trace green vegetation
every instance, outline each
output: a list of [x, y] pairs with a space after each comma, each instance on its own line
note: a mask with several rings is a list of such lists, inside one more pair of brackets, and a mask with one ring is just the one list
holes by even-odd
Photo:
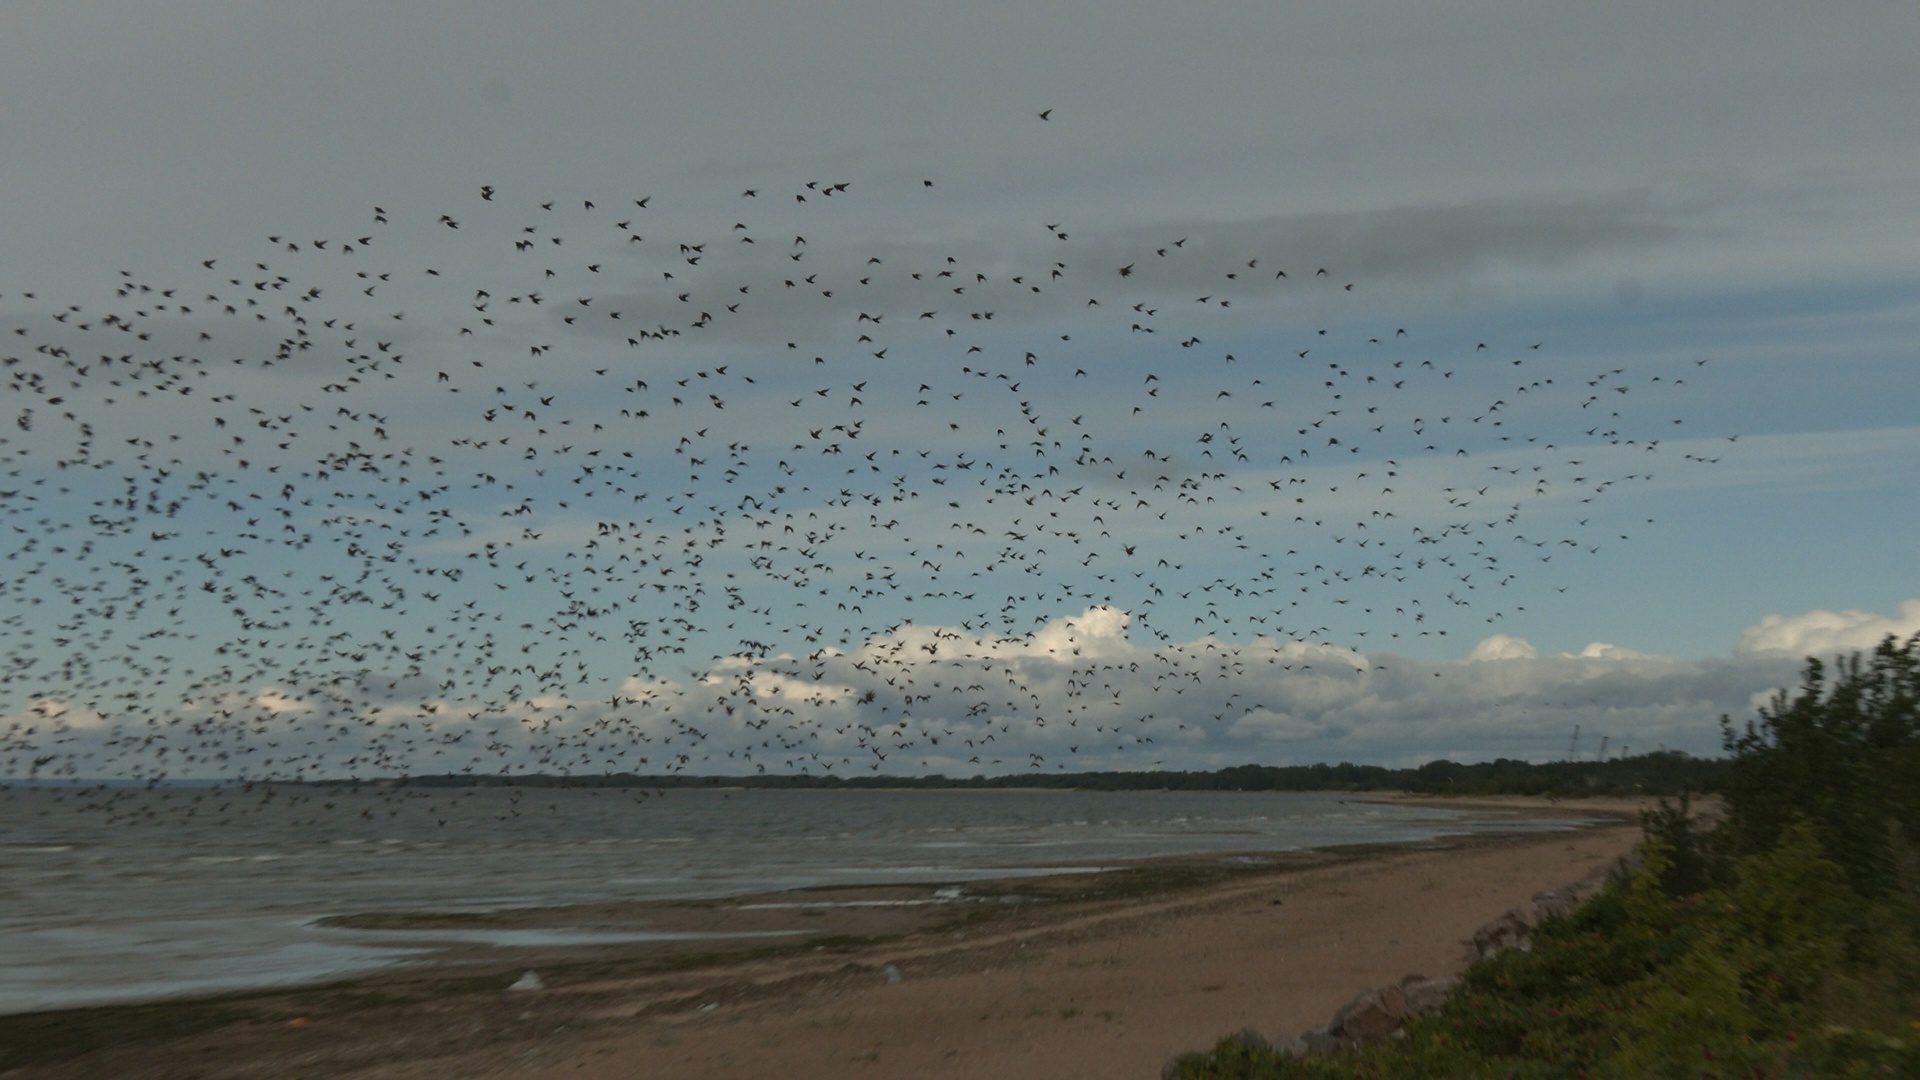
[[977, 776], [969, 778], [876, 776], [792, 775], [710, 776], [613, 774], [598, 776], [519, 774], [486, 776], [469, 774], [420, 776], [380, 781], [324, 781], [324, 787], [374, 783], [414, 787], [589, 787], [673, 789], [717, 788], [862, 790], [869, 789], [1005, 789], [1406, 792], [1451, 795], [1600, 796], [1670, 795], [1717, 790], [1728, 764], [1725, 760], [1697, 758], [1677, 751], [1658, 752], [1599, 760], [1534, 763], [1511, 759], [1465, 764], [1440, 759], [1408, 770], [1350, 763], [1280, 766], [1250, 764], [1209, 771], [1123, 771]]
[[1729, 763], [1721, 789], [1725, 817], [1709, 829], [1692, 816], [1686, 799], [1646, 815], [1642, 864], [1572, 914], [1538, 928], [1528, 951], [1509, 950], [1472, 966], [1438, 1014], [1409, 1021], [1403, 1038], [1356, 1051], [1294, 1058], [1239, 1035], [1178, 1061], [1176, 1073], [1186, 1080], [1321, 1078], [1903, 1077], [1920, 1076], [1920, 857], [1913, 842], [1920, 791], [1920, 634], [1900, 645], [1890, 637], [1869, 656], [1841, 661], [1831, 682], [1815, 660], [1797, 694], [1782, 693], [1744, 728], [1723, 720]]
[[1735, 855], [1766, 851], [1798, 819], [1804, 818], [1814, 830], [1825, 853], [1843, 867], [1853, 888], [1874, 898], [1889, 892], [1899, 879], [1899, 838], [1920, 839], [1920, 733], [1915, 715], [1920, 694], [1920, 634], [1900, 647], [1889, 637], [1867, 658], [1855, 655], [1840, 662], [1830, 691], [1823, 664], [1811, 659], [1798, 694], [1778, 693], [1758, 719], [1739, 730], [1723, 719], [1726, 747], [1733, 758], [1723, 786], [1729, 810], [1725, 839]]

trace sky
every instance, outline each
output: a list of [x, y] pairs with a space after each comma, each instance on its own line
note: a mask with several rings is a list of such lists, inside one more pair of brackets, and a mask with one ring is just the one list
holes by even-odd
[[0, 46], [0, 402], [0, 777], [276, 778], [470, 771], [914, 774], [1597, 756], [1667, 747], [1710, 754], [1805, 663], [1920, 631], [1920, 428], [1919, 101], [1904, 72], [1920, 11], [1892, 3], [1811, 12], [1787, 5], [1217, 4], [654, 4], [18, 4]]

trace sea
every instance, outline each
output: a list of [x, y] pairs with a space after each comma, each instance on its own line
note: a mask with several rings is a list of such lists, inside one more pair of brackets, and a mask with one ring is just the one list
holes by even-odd
[[[312, 787], [239, 791], [0, 788], [0, 1014], [307, 984], [387, 967], [430, 962], [420, 931], [352, 930], [320, 924], [326, 917], [371, 912], [479, 912], [605, 902], [724, 897], [826, 885], [948, 883], [1072, 872], [1094, 873], [1144, 858], [1216, 854], [1235, 859], [1327, 846], [1420, 841], [1489, 830], [1551, 831], [1578, 827], [1575, 818], [1523, 819], [1486, 809], [1399, 805], [1328, 793], [1031, 790], [790, 790]], [[677, 935], [576, 930], [434, 930], [446, 940], [510, 946], [660, 939]]]

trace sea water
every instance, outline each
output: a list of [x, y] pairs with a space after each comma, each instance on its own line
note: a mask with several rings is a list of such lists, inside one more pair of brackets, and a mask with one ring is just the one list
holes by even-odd
[[1573, 828], [1570, 819], [1523, 820], [1482, 810], [1394, 805], [1328, 793], [986, 790], [869, 790], [402, 789], [366, 788], [116, 791], [0, 789], [0, 1013], [306, 983], [420, 959], [438, 941], [501, 945], [580, 944], [675, 936], [559, 930], [445, 930], [396, 934], [318, 925], [324, 917], [369, 912], [477, 912], [604, 902], [721, 897], [825, 885], [941, 883], [1100, 869], [1147, 857], [1217, 853], [1226, 858], [1346, 844], [1418, 841], [1474, 831]]

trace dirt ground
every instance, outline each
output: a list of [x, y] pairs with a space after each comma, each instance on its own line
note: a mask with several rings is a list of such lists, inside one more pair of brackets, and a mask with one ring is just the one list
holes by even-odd
[[[1106, 873], [966, 884], [957, 896], [933, 886], [824, 890], [688, 904], [614, 905], [480, 916], [486, 927], [783, 931], [779, 936], [577, 949], [450, 949], [431, 968], [391, 972], [318, 988], [0, 1018], [0, 1077], [15, 1080], [110, 1076], [131, 1078], [344, 1077], [360, 1080], [720, 1078], [969, 1077], [1037, 1078], [1155, 1077], [1166, 1059], [1247, 1027], [1278, 1035], [1317, 1025], [1364, 987], [1457, 970], [1472, 931], [1501, 912], [1618, 859], [1639, 840], [1635, 802], [1496, 800], [1516, 813], [1586, 815], [1603, 823], [1574, 832], [1486, 834], [1421, 844], [1273, 855], [1157, 860]], [[388, 929], [454, 926], [449, 920], [370, 916], [356, 922]], [[539, 973], [542, 990], [508, 990], [528, 969]]]

